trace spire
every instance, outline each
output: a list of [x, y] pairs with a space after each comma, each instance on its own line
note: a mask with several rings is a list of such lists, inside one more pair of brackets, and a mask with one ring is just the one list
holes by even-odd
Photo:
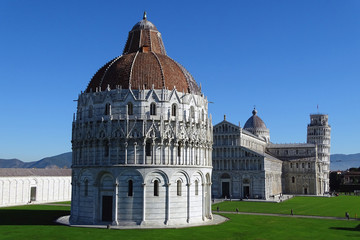
[[143, 18], [143, 20], [146, 20], [147, 18], [146, 11], [144, 11]]

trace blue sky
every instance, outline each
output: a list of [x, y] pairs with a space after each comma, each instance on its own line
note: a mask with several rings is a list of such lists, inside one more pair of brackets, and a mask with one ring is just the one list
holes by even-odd
[[144, 10], [148, 11], [148, 19], [155, 24], [161, 33], [168, 55], [186, 67], [201, 85], [204, 93], [212, 103], [209, 107], [214, 125], [223, 120], [223, 115], [227, 114], [227, 120], [242, 126], [250, 116], [254, 105], [270, 131], [272, 141], [278, 143], [305, 142], [309, 114], [317, 112], [317, 104], [320, 112], [329, 114], [329, 121], [332, 127], [332, 140], [331, 153], [360, 153], [360, 13], [360, 1], [303, 0], [263, 1], [141, 1], [34, 1], [3, 0], [0, 5], [0, 80], [1, 84], [0, 105], [0, 158], [18, 158], [25, 161], [34, 161], [44, 157], [71, 151], [71, 124], [78, 94], [85, 89], [93, 74], [109, 60], [121, 54], [129, 31], [141, 19]]

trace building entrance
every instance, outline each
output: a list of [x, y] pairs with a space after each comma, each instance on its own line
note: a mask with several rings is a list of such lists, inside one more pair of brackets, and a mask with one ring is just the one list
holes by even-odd
[[31, 187], [30, 200], [30, 202], [32, 202], [36, 201], [36, 187]]
[[113, 197], [111, 196], [103, 196], [102, 199], [102, 221], [112, 222], [110, 221], [112, 221], [113, 203]]
[[250, 196], [250, 187], [248, 186], [244, 186], [243, 189], [243, 197], [246, 198]]
[[229, 182], [222, 182], [222, 198], [230, 198], [230, 186]]

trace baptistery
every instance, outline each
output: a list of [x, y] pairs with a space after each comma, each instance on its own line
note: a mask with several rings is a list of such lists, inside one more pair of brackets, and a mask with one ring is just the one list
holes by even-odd
[[144, 18], [132, 28], [128, 35], [123, 54], [109, 61], [95, 73], [85, 90], [78, 96], [77, 109], [72, 126], [72, 149], [73, 153], [72, 172], [72, 198], [70, 223], [74, 225], [83, 224], [109, 224], [121, 226], [142, 225], [152, 226], [167, 225], [185, 225], [190, 223], [201, 224], [211, 220], [212, 132], [211, 118], [208, 114], [208, 102], [192, 75], [181, 65], [167, 55], [160, 33], [144, 14]]

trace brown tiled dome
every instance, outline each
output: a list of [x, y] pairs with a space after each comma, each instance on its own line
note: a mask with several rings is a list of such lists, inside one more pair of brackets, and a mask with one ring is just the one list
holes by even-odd
[[179, 91], [183, 91], [189, 93], [200, 94], [200, 89], [190, 73], [181, 65], [166, 55], [165, 47], [164, 47], [160, 33], [152, 23], [146, 19], [146, 14], [144, 14], [143, 20], [134, 25], [132, 29], [129, 33], [127, 41], [122, 55], [106, 63], [92, 78], [86, 90], [87, 92], [94, 91], [92, 92], [105, 90], [108, 86], [112, 89], [121, 86], [124, 90], [129, 88], [136, 89], [140, 88], [151, 89], [153, 86], [155, 90], [164, 88], [173, 89], [174, 87]]
[[257, 116], [257, 111], [254, 107], [254, 110], [252, 112], [253, 116], [250, 117], [246, 122], [244, 126], [244, 129], [267, 129], [265, 124], [261, 118]]

